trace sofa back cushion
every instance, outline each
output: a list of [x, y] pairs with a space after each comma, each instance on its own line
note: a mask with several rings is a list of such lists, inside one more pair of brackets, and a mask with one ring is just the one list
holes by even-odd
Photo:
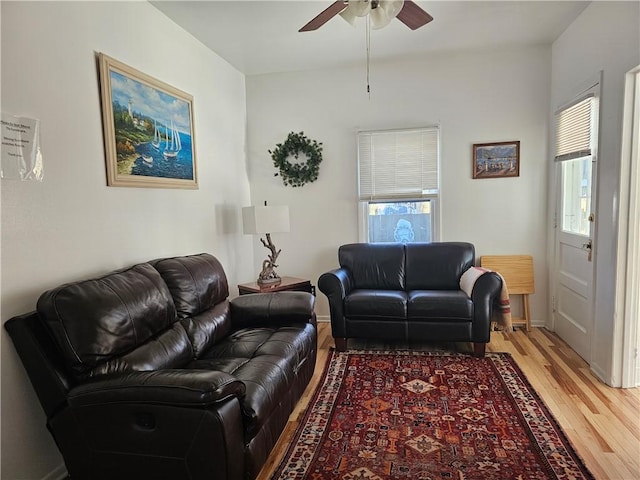
[[354, 288], [359, 289], [404, 290], [405, 286], [405, 255], [404, 244], [375, 244], [357, 243], [340, 246], [338, 254], [340, 266], [349, 271], [352, 277]]
[[37, 304], [38, 315], [51, 332], [65, 359], [67, 365], [77, 380], [106, 373], [138, 370], [152, 370], [160, 368], [176, 368], [189, 362], [194, 356], [184, 328], [177, 321], [175, 307], [169, 291], [158, 272], [150, 264], [139, 264], [126, 269], [108, 274], [100, 278], [62, 285], [41, 295]]
[[166, 283], [176, 306], [177, 312], [193, 346], [195, 357], [198, 358], [216, 342], [227, 335], [231, 329], [230, 318], [230, 308], [227, 300], [229, 293], [227, 277], [221, 264], [215, 257], [209, 254], [202, 254], [161, 259], [152, 263]]
[[475, 259], [475, 249], [471, 243], [459, 242], [438, 242], [434, 243], [414, 243], [406, 245], [406, 291], [417, 290], [459, 290], [460, 278], [465, 271], [474, 265]]

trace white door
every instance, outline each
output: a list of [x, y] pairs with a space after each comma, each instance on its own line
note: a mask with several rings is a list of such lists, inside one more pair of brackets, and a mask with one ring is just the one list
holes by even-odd
[[556, 194], [556, 233], [555, 292], [553, 296], [554, 331], [586, 361], [590, 360], [594, 305], [594, 269], [595, 261], [594, 226], [597, 216], [595, 211], [596, 201], [595, 196], [596, 156], [598, 89], [596, 84], [578, 101], [559, 111], [556, 115], [556, 176], [558, 180]]
[[620, 177], [620, 207], [617, 268], [619, 285], [625, 288], [616, 288], [617, 311], [624, 312], [622, 316], [622, 387], [640, 387], [640, 360], [636, 352], [640, 352], [640, 65], [626, 75], [625, 100], [623, 127], [622, 157]]
[[592, 210], [595, 203], [593, 192], [595, 169], [590, 157], [562, 161], [557, 167], [559, 171], [559, 211], [557, 229], [556, 262], [555, 331], [565, 341], [583, 358], [588, 361], [590, 357], [590, 348], [594, 306], [593, 297], [594, 260], [593, 230], [595, 215]]

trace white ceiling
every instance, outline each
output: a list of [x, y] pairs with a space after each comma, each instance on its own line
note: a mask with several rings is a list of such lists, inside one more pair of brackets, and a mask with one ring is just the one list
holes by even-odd
[[[359, 19], [354, 28], [337, 15], [317, 31], [298, 33], [298, 29], [331, 4], [334, 0], [310, 1], [301, 0], [169, 1], [158, 0], [151, 3], [240, 71], [248, 75], [287, 71], [332, 67], [364, 61], [366, 49], [364, 19]], [[434, 21], [413, 32], [397, 19], [384, 29], [371, 31], [371, 61], [398, 56], [475, 49], [493, 49], [506, 47], [552, 43], [581, 12], [590, 3], [583, 1], [419, 1], [415, 2], [434, 17]]]

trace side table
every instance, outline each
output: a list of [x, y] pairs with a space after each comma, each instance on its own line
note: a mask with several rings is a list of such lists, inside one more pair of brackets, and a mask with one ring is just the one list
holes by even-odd
[[271, 284], [261, 285], [256, 282], [247, 283], [238, 285], [239, 294], [242, 295], [254, 293], [268, 293], [280, 291], [302, 291], [315, 294], [315, 286], [313, 286], [309, 280], [299, 278], [283, 276], [285, 277], [281, 277], [281, 282], [277, 284]]

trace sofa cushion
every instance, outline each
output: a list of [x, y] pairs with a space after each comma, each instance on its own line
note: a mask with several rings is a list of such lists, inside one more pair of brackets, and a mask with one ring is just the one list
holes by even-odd
[[424, 244], [416, 243], [406, 245], [406, 290], [459, 290], [459, 284], [462, 274], [475, 263], [475, 248], [471, 243], [457, 242], [441, 242], [439, 243]]
[[230, 312], [229, 300], [223, 302], [215, 305], [202, 313], [182, 319], [181, 322], [192, 344], [195, 359], [200, 358], [207, 350], [211, 346], [228, 335], [231, 329]]
[[152, 262], [168, 286], [176, 306], [177, 313], [180, 318], [186, 318], [200, 313], [225, 300], [229, 294], [227, 278], [223, 268], [219, 261], [213, 256], [209, 254], [194, 255], [162, 259]]
[[423, 320], [427, 321], [452, 320], [471, 321], [473, 318], [473, 303], [469, 297], [462, 291], [422, 290], [415, 290], [408, 293], [407, 316], [408, 320]]
[[288, 408], [292, 408], [296, 400], [289, 397], [299, 389], [294, 388], [298, 372], [309, 358], [315, 358], [314, 351], [316, 347], [315, 325], [308, 323], [297, 323], [278, 327], [263, 327], [249, 328], [236, 331], [208, 351], [204, 357], [191, 363], [188, 368], [219, 370], [230, 374], [244, 383], [246, 387], [246, 394], [241, 400], [243, 413], [245, 417], [245, 433], [249, 439], [266, 423], [270, 415], [284, 403], [292, 403]]
[[209, 254], [194, 255], [162, 259], [152, 262], [168, 286], [176, 306], [178, 316], [182, 321], [193, 347], [194, 354], [197, 359], [217, 341], [225, 337], [231, 329], [230, 320], [230, 311], [227, 298], [229, 293], [227, 279], [222, 266], [216, 258]]
[[343, 245], [339, 248], [338, 257], [340, 266], [348, 270], [352, 277], [354, 289], [405, 290], [405, 255], [404, 244], [371, 244], [359, 243]]
[[407, 294], [403, 291], [360, 289], [352, 292], [344, 299], [344, 313], [346, 318], [355, 319], [368, 319], [381, 318], [398, 319], [402, 320], [406, 319], [407, 309]]
[[150, 264], [139, 264], [124, 270], [113, 272], [100, 278], [62, 285], [46, 292], [39, 299], [37, 305], [38, 314], [47, 326], [64, 355], [66, 364], [79, 379], [104, 373], [135, 370], [149, 370], [161, 368], [176, 368], [191, 361], [193, 353], [183, 328], [177, 321], [175, 307], [168, 289], [157, 271]]

